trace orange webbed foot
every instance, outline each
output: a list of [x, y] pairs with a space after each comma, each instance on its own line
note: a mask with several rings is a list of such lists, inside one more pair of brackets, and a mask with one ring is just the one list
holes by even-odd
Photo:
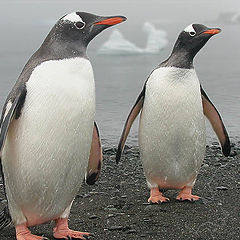
[[66, 218], [60, 218], [56, 220], [56, 226], [54, 229], [54, 235], [53, 233], [54, 238], [59, 239], [78, 239], [87, 240], [89, 236], [93, 236], [90, 233], [86, 232], [80, 232], [72, 230], [68, 228], [68, 219]]
[[160, 192], [158, 188], [153, 188], [152, 190], [151, 188], [150, 196], [148, 200], [149, 203], [155, 204], [159, 204], [171, 201], [168, 199], [170, 198], [167, 198]]
[[30, 230], [27, 228], [26, 224], [20, 224], [16, 226], [16, 239], [19, 240], [45, 240], [45, 239], [47, 240], [48, 238], [41, 236], [39, 236], [31, 234]]
[[192, 195], [191, 193], [192, 191], [192, 187], [184, 187], [180, 192], [177, 197], [176, 199], [180, 201], [196, 201], [200, 199], [200, 197], [196, 195]]

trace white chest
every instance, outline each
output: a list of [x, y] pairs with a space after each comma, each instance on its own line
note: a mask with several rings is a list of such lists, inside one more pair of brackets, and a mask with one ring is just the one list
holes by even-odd
[[[79, 188], [87, 166], [92, 137], [93, 125], [95, 113], [95, 89], [93, 73], [91, 65], [89, 61], [85, 59], [77, 58], [73, 59], [54, 61], [47, 61], [38, 66], [32, 73], [30, 78], [26, 84], [27, 94], [20, 118], [12, 122], [11, 126], [9, 130], [4, 149], [3, 160], [9, 204], [12, 213], [17, 211], [13, 209], [12, 203], [12, 199], [17, 202], [26, 216], [34, 223], [44, 221], [44, 219], [39, 220], [40, 216], [44, 216], [45, 220], [61, 214], [66, 207], [70, 204]], [[38, 214], [35, 219], [31, 213]], [[16, 220], [20, 217], [16, 214]]]
[[153, 101], [157, 104], [161, 104], [161, 106], [166, 106], [166, 105], [175, 107], [184, 103], [185, 104], [189, 105], [193, 103], [198, 102], [199, 104], [200, 96], [200, 86], [198, 78], [194, 69], [182, 69], [173, 67], [169, 68], [165, 68], [160, 68], [155, 70], [152, 74], [148, 80], [147, 84], [146, 93], [146, 101]]
[[144, 104], [140, 122], [140, 129], [139, 136], [141, 156], [143, 163], [145, 174], [149, 181], [157, 176], [163, 181], [167, 177], [169, 181], [166, 185], [170, 184], [173, 187], [177, 187], [179, 183], [184, 184], [195, 176], [203, 159], [205, 147], [205, 128], [199, 80], [194, 70], [171, 68], [160, 68], [155, 70], [147, 81]]
[[154, 121], [160, 122], [164, 124], [170, 125], [178, 127], [181, 122], [183, 123], [190, 120], [192, 121], [196, 118], [203, 115], [199, 81], [196, 74], [194, 70], [174, 68], [160, 68], [155, 70], [149, 78], [147, 83], [142, 117], [147, 120], [148, 117], [150, 121]]
[[93, 72], [91, 64], [88, 59], [80, 58], [72, 58], [74, 59], [58, 60], [44, 62], [33, 70], [30, 78], [26, 84], [27, 90], [27, 96], [29, 100], [33, 103], [48, 101], [50, 105], [51, 104], [58, 105], [54, 100], [60, 100], [63, 105], [70, 105], [74, 106], [77, 101], [81, 101], [81, 105], [87, 102], [92, 99], [95, 100], [95, 89]]

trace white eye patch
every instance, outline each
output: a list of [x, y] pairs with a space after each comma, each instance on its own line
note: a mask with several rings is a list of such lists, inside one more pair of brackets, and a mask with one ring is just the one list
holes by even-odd
[[75, 23], [79, 22], [83, 23], [83, 26], [85, 26], [85, 23], [82, 19], [78, 14], [75, 13], [77, 12], [72, 12], [74, 13], [71, 13], [67, 15], [63, 18], [61, 19], [64, 21], [69, 21]]
[[196, 32], [193, 27], [193, 24], [191, 24], [183, 30], [188, 33], [189, 33], [190, 36], [195, 36], [196, 34]]

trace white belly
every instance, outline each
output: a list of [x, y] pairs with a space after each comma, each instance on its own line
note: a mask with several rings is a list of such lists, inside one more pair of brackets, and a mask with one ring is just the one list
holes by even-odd
[[28, 220], [28, 225], [35, 225], [59, 217], [70, 204], [78, 190], [84, 177], [85, 170], [87, 166], [91, 143], [95, 110], [95, 90], [94, 79], [91, 65], [89, 61], [85, 59], [76, 58], [74, 59], [44, 62], [34, 70], [27, 84], [27, 94], [25, 103], [20, 118], [12, 122], [6, 141], [3, 154], [3, 163], [5, 178], [7, 196], [9, 201], [9, 207], [12, 217], [15, 222], [21, 222], [21, 211]]
[[153, 72], [147, 83], [143, 110], [141, 115], [139, 133], [140, 150], [145, 174], [150, 187], [155, 187], [180, 189], [189, 184], [193, 184], [204, 157], [205, 149], [205, 122], [202, 107], [199, 82], [194, 70], [190, 70], [174, 68], [159, 68]]

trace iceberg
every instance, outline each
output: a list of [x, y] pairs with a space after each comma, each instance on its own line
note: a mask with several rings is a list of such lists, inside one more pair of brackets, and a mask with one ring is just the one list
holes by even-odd
[[114, 29], [116, 30], [113, 30], [108, 40], [99, 48], [98, 53], [101, 54], [117, 54], [115, 55], [122, 54], [130, 54], [128, 53], [137, 54], [142, 53], [142, 50], [133, 43], [124, 38], [123, 34], [118, 30]]
[[234, 24], [240, 23], [240, 13], [236, 13], [231, 17], [230, 22]]
[[144, 53], [158, 53], [158, 52], [166, 47], [168, 43], [166, 31], [161, 30], [157, 30], [154, 25], [148, 22], [145, 22], [143, 26], [143, 31], [148, 35], [146, 48], [144, 49]]
[[99, 54], [120, 55], [146, 54], [155, 54], [159, 52], [159, 51], [167, 46], [168, 42], [167, 38], [167, 34], [165, 31], [156, 29], [154, 25], [148, 22], [145, 22], [143, 26], [143, 30], [147, 35], [147, 41], [146, 46], [145, 48], [141, 48], [139, 47], [135, 44], [126, 39], [120, 31], [116, 29], [112, 31], [108, 40], [99, 48], [98, 53]]
[[232, 24], [239, 24], [240, 22], [240, 13], [238, 12], [223, 12], [225, 13], [220, 13], [220, 15], [219, 15], [217, 20], [225, 23]]

